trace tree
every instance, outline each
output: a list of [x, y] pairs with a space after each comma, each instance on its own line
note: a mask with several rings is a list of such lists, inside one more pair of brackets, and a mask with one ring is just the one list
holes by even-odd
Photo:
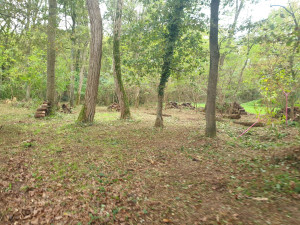
[[160, 81], [158, 88], [158, 97], [157, 112], [155, 124], [155, 127], [163, 127], [163, 116], [162, 118], [163, 101], [166, 84], [170, 76], [171, 70], [171, 65], [173, 58], [174, 50], [176, 42], [179, 36], [179, 31], [184, 11], [185, 0], [174, 0], [167, 3], [170, 8], [167, 18], [167, 31], [165, 43], [165, 51], [164, 53], [162, 69]]
[[47, 100], [50, 104], [50, 112], [53, 111], [53, 107], [55, 100], [55, 61], [56, 57], [55, 46], [56, 24], [56, 20], [57, 6], [56, 0], [49, 0], [49, 9], [48, 30], [48, 38], [47, 59]]
[[102, 24], [102, 20], [98, 2], [97, 0], [86, 0], [90, 21], [91, 33], [90, 50], [89, 69], [88, 73], [87, 86], [85, 96], [85, 102], [80, 113], [77, 121], [85, 123], [92, 123], [94, 119], [98, 90], [100, 73], [101, 66], [102, 50], [103, 29]]
[[130, 112], [128, 99], [126, 94], [122, 80], [121, 69], [120, 48], [120, 38], [121, 30], [122, 18], [122, 14], [123, 0], [117, 0], [115, 17], [114, 21], [113, 40], [113, 71], [115, 83], [116, 91], [118, 98], [120, 106], [121, 115], [121, 119], [126, 119], [130, 118]]
[[205, 132], [206, 136], [211, 137], [216, 137], [216, 122], [215, 113], [216, 93], [218, 77], [218, 70], [220, 54], [219, 55], [218, 38], [218, 26], [219, 8], [220, 0], [211, 0], [211, 7], [210, 30], [210, 34], [209, 39], [210, 41], [209, 45], [210, 51], [210, 63], [208, 83], [207, 93], [206, 108], [206, 128]]

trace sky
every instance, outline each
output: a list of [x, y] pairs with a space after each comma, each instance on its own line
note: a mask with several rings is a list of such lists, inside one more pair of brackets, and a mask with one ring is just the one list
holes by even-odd
[[248, 8], [248, 15], [252, 15], [253, 21], [256, 21], [254, 22], [264, 19], [266, 19], [270, 13], [273, 9], [278, 9], [278, 7], [270, 7], [270, 5], [280, 5], [287, 6], [288, 2], [288, 0], [269, 0], [265, 1], [262, 1], [259, 3], [255, 5], [252, 5], [251, 8]]

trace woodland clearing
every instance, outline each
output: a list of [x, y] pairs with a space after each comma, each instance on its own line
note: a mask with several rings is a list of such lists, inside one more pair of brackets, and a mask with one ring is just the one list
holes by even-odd
[[[287, 127], [283, 124], [276, 124], [253, 128], [242, 137], [237, 138], [246, 128], [227, 119], [217, 121], [218, 135], [215, 139], [205, 137], [205, 113], [188, 110], [169, 109], [164, 111], [171, 116], [164, 118], [165, 129], [153, 128], [154, 115], [155, 109], [150, 106], [132, 110], [133, 119], [121, 121], [117, 112], [109, 112], [103, 107], [97, 107], [94, 124], [81, 126], [74, 123], [81, 109], [75, 108], [72, 114], [57, 113], [53, 116], [42, 119], [34, 119], [32, 110], [1, 104], [0, 109], [0, 224], [181, 224], [300, 224], [300, 194], [299, 170], [300, 145], [299, 126]], [[241, 120], [255, 120], [255, 115], [243, 116]]]

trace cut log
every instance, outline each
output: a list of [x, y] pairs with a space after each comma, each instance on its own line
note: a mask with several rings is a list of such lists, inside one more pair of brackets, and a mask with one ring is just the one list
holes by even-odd
[[234, 119], [240, 119], [241, 117], [241, 115], [239, 114], [230, 114], [222, 116], [225, 118]]
[[41, 107], [48, 108], [50, 108], [50, 105], [46, 104], [42, 104]]
[[253, 127], [263, 127], [266, 125], [264, 123], [260, 122], [259, 122], [255, 124], [254, 123], [256, 122], [241, 121], [234, 121], [233, 123], [245, 126], [252, 126], [253, 124]]
[[48, 108], [42, 107], [40, 108], [38, 108], [37, 111], [46, 111], [44, 112], [48, 111]]
[[36, 118], [40, 118], [45, 117], [45, 113], [35, 113], [34, 117]]

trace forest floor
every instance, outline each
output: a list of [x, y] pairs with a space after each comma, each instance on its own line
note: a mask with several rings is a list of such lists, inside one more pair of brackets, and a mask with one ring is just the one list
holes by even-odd
[[[76, 108], [73, 114], [57, 113], [55, 116], [43, 119], [33, 119], [34, 110], [0, 104], [0, 224], [161, 224], [300, 224], [300, 127], [276, 124], [251, 129], [249, 133], [237, 138], [246, 128], [227, 119], [223, 119], [217, 123], [219, 135], [214, 139], [204, 137], [205, 121], [205, 114], [189, 110], [167, 109], [163, 112], [172, 116], [164, 118], [165, 128], [162, 130], [153, 128], [155, 108], [132, 109], [133, 120], [121, 121], [117, 112], [109, 112], [103, 107], [97, 107], [94, 126], [82, 126], [75, 124], [80, 108]], [[244, 116], [241, 120], [256, 121], [255, 116]]]

